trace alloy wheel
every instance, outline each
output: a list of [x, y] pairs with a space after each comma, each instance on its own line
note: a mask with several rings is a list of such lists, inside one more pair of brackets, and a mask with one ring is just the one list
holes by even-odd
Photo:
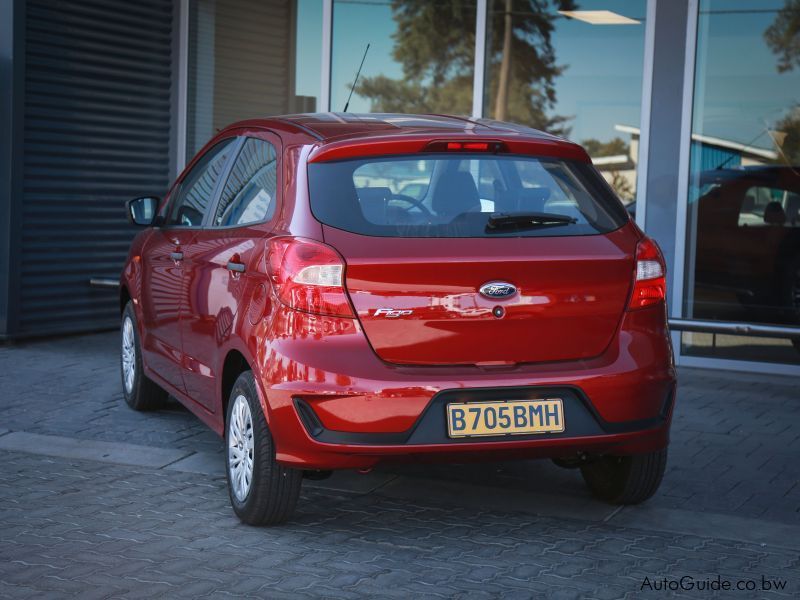
[[244, 502], [249, 492], [252, 482], [254, 466], [254, 437], [252, 416], [249, 404], [245, 396], [240, 394], [235, 398], [228, 427], [228, 466], [232, 491], [238, 501]]
[[135, 380], [136, 360], [136, 353], [134, 327], [131, 318], [126, 316], [123, 323], [121, 349], [121, 356], [123, 375], [126, 392], [130, 394], [133, 389]]

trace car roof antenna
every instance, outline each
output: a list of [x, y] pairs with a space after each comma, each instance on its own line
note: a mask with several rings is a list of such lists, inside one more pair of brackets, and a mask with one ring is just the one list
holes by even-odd
[[363, 57], [352, 86], [347, 100], [345, 104], [343, 112], [347, 112], [352, 95], [358, 81], [367, 53], [371, 45], [368, 43], [365, 49]]

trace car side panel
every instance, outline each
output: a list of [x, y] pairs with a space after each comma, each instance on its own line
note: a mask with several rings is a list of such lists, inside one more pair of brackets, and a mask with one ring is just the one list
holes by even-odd
[[180, 322], [180, 313], [186, 302], [187, 290], [182, 261], [173, 258], [182, 252], [197, 233], [192, 230], [176, 228], [172, 230], [156, 228], [145, 243], [141, 255], [142, 268], [141, 303], [141, 330], [142, 350], [147, 366], [173, 387], [180, 390], [184, 389], [181, 367], [182, 361]]
[[[216, 227], [211, 224], [219, 202], [219, 194], [209, 211], [208, 226], [199, 232], [193, 243], [187, 249], [184, 266], [188, 290], [186, 308], [181, 317], [182, 342], [184, 355], [183, 374], [188, 396], [212, 413], [221, 413], [222, 401], [220, 383], [226, 354], [224, 350], [232, 339], [242, 339], [241, 323], [252, 323], [258, 321], [269, 287], [264, 266], [265, 237], [274, 226], [282, 207], [281, 139], [270, 131], [236, 131], [243, 138], [257, 138], [267, 141], [276, 150], [277, 168], [276, 187], [274, 201], [276, 205], [272, 218], [265, 222], [233, 227]], [[219, 190], [225, 190], [225, 180], [219, 182]], [[229, 172], [232, 177], [236, 167], [235, 161]]]
[[[238, 336], [242, 326], [234, 327], [238, 321], [258, 320], [267, 292], [264, 269], [260, 265], [264, 258], [264, 233], [259, 227], [221, 230], [209, 229], [201, 231], [187, 252], [185, 268], [187, 280], [186, 310], [181, 317], [183, 353], [183, 372], [187, 395], [212, 412], [219, 412], [220, 400], [217, 390], [225, 355], [221, 352], [230, 338]], [[228, 269], [228, 262], [242, 265], [246, 270], [242, 273]]]

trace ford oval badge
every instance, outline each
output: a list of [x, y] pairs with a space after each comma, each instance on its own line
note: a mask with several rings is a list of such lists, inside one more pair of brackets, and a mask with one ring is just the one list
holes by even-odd
[[479, 290], [482, 296], [492, 299], [504, 299], [513, 296], [517, 291], [517, 287], [510, 283], [499, 281], [492, 281], [481, 286]]

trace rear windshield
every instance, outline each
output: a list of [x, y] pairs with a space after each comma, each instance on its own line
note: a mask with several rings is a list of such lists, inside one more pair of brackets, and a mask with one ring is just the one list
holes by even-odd
[[590, 235], [609, 232], [622, 226], [628, 218], [622, 205], [599, 174], [589, 164], [555, 158], [485, 155], [437, 155], [358, 159], [308, 164], [311, 209], [316, 218], [330, 226], [363, 235], [397, 237], [497, 237]]

